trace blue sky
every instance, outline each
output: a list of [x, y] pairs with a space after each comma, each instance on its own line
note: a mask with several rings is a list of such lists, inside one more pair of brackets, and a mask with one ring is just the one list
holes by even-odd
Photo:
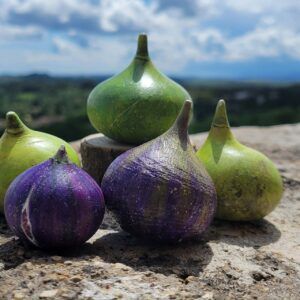
[[137, 34], [145, 31], [149, 37], [149, 50], [154, 63], [165, 73], [177, 76], [224, 79], [257, 79], [300, 80], [300, 0], [225, 0], [102, 0], [0, 0], [0, 74], [23, 74], [35, 72], [45, 72], [56, 75], [87, 75], [112, 74], [122, 70], [131, 60], [135, 51]]

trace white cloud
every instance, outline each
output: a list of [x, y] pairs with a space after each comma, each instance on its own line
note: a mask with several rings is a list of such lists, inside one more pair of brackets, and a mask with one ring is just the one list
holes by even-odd
[[[300, 22], [298, 17], [300, 10], [299, 0], [287, 0], [274, 3], [274, 0], [229, 0], [225, 1], [211, 0], [190, 0], [184, 1], [172, 0], [155, 0], [146, 2], [142, 0], [102, 0], [98, 2], [75, 0], [10, 0], [0, 2], [0, 19], [2, 23], [0, 34], [3, 43], [7, 40], [32, 38], [43, 35], [48, 37], [48, 42], [55, 48], [56, 52], [47, 51], [33, 52], [27, 51], [24, 57], [29, 64], [34, 67], [43, 66], [47, 69], [63, 71], [63, 66], [78, 72], [114, 72], [128, 64], [135, 50], [135, 40], [138, 32], [144, 31], [149, 34], [149, 46], [151, 54], [156, 64], [166, 72], [180, 73], [188, 64], [206, 61], [219, 62], [247, 61], [259, 58], [287, 56], [300, 61], [300, 38], [298, 34], [300, 27]], [[242, 30], [231, 25], [230, 30], [224, 25], [230, 24], [231, 18], [237, 15], [241, 17], [241, 28], [244, 22], [251, 25]]]
[[257, 0], [245, 0], [241, 1], [237, 0], [226, 0], [225, 5], [233, 9], [243, 12], [251, 13], [256, 14], [261, 14], [265, 15], [270, 14], [287, 12], [293, 10], [295, 13], [295, 10], [299, 10], [299, 1], [297, 0], [292, 0], [278, 1], [274, 2], [274, 0], [263, 0], [265, 1]]
[[109, 39], [96, 40], [92, 42], [89, 48], [83, 48], [65, 39], [54, 37], [53, 42], [57, 50], [55, 53], [43, 53], [29, 52], [25, 53], [24, 58], [25, 62], [30, 66], [33, 71], [47, 70], [53, 73], [66, 74], [78, 73], [83, 74], [109, 74], [112, 72], [117, 72], [120, 67], [125, 67], [124, 63], [125, 59], [128, 55], [128, 50], [123, 47], [122, 41], [112, 41]]
[[103, 0], [100, 4], [99, 9], [100, 15], [98, 16], [100, 24], [102, 29], [108, 31], [116, 31], [126, 29], [124, 30], [129, 30], [140, 31], [144, 29], [146, 30], [148, 27], [155, 24], [156, 20], [155, 16], [159, 18], [159, 14], [156, 15], [157, 11], [157, 7], [156, 3], [151, 3], [150, 5], [146, 5], [143, 1], [137, 0], [130, 0], [132, 1], [124, 0], [113, 1], [107, 0]]
[[43, 31], [38, 28], [33, 26], [29, 26], [24, 28], [22, 28], [18, 26], [13, 26], [5, 24], [1, 25], [0, 35], [0, 39], [3, 40], [9, 41], [14, 40], [34, 39], [41, 38], [43, 35]]

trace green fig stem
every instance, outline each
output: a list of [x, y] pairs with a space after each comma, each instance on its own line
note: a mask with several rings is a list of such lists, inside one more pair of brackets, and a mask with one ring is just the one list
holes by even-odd
[[140, 34], [138, 37], [137, 49], [135, 57], [136, 58], [148, 60], [149, 59], [148, 46], [147, 35], [143, 33], [144, 34]]
[[191, 111], [192, 107], [192, 101], [190, 100], [186, 100], [183, 105], [179, 114], [172, 128], [178, 133], [179, 138], [183, 141], [188, 141], [188, 129], [190, 118]]
[[57, 163], [68, 163], [66, 164], [70, 163], [70, 161], [68, 157], [66, 149], [64, 145], [61, 145], [59, 149], [53, 158], [53, 160]]
[[227, 115], [226, 104], [224, 100], [222, 99], [223, 100], [219, 100], [216, 108], [211, 127], [209, 134], [209, 138], [223, 143], [227, 140], [235, 140], [235, 139], [231, 131]]
[[222, 128], [227, 127], [225, 128], [230, 128], [230, 127], [227, 115], [226, 104], [224, 100], [222, 98], [220, 101], [219, 99], [216, 109], [215, 114], [213, 119], [212, 126], [216, 127], [220, 127]]
[[9, 134], [16, 135], [21, 134], [29, 129], [21, 120], [18, 115], [14, 112], [11, 111], [6, 114], [6, 132]]

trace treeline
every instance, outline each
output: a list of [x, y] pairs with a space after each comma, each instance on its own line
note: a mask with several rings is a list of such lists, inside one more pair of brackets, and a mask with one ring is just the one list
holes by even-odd
[[[96, 84], [106, 77], [82, 78], [58, 78], [45, 75], [31, 75], [22, 77], [0, 77], [0, 131], [3, 131], [5, 113], [10, 110], [16, 111], [30, 127], [57, 135], [67, 140], [74, 140], [79, 139], [95, 131], [90, 124], [86, 115], [86, 102], [89, 93]], [[190, 129], [191, 133], [208, 130], [217, 100], [221, 98], [226, 99], [232, 126], [253, 125], [270, 125], [300, 122], [300, 84], [287, 84], [283, 85], [273, 84], [228, 82], [220, 81], [215, 82], [211, 81], [183, 80], [178, 81], [188, 90], [194, 101], [194, 118]]]

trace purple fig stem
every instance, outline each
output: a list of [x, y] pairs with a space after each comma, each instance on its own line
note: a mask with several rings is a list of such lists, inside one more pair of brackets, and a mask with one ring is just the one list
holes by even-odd
[[171, 129], [176, 131], [181, 141], [186, 142], [188, 142], [188, 128], [190, 119], [190, 115], [192, 107], [192, 101], [190, 100], [186, 100], [174, 124]]
[[53, 158], [53, 160], [57, 163], [68, 163], [66, 164], [70, 163], [70, 161], [67, 154], [66, 149], [64, 145], [61, 145], [59, 149]]

